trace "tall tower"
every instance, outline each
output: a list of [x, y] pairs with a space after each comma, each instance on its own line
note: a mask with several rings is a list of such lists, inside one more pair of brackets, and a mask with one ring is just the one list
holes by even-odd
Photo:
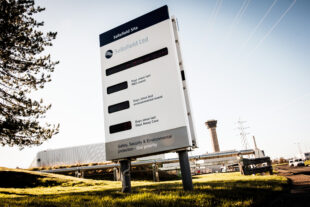
[[246, 127], [245, 128], [244, 123], [246, 123], [246, 121], [241, 121], [240, 117], [237, 123], [238, 125], [237, 129], [241, 130], [240, 131], [241, 142], [242, 144], [244, 149], [247, 150], [248, 148], [248, 146], [247, 135], [250, 133], [246, 132], [246, 128], [247, 129], [250, 127]]
[[216, 128], [217, 124], [217, 120], [209, 120], [206, 122], [205, 123], [209, 130], [210, 128], [211, 139], [214, 153], [215, 152], [220, 152], [220, 149], [217, 136]]
[[255, 149], [258, 149], [256, 142], [255, 136], [253, 136], [253, 140]]

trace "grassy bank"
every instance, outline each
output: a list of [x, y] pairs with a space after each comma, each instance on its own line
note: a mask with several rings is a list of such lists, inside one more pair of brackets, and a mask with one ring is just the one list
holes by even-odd
[[[121, 182], [89, 180], [73, 178], [60, 175], [43, 174], [34, 172], [16, 171], [0, 168], [0, 200], [0, 206], [118, 206], [179, 206], [261, 206], [280, 195], [285, 190], [287, 182], [286, 178], [274, 175], [272, 176], [243, 176], [238, 173], [212, 174], [196, 176], [193, 177], [195, 191], [191, 192], [183, 192], [181, 181], [169, 181], [156, 183], [145, 181], [132, 181], [132, 187], [133, 193], [129, 194], [124, 194], [120, 192], [121, 186]], [[24, 180], [24, 185], [29, 187], [18, 186], [19, 180]], [[5, 175], [12, 182], [3, 182], [4, 176]], [[10, 172], [14, 175], [15, 181], [10, 178]], [[25, 181], [31, 177], [30, 182]]]

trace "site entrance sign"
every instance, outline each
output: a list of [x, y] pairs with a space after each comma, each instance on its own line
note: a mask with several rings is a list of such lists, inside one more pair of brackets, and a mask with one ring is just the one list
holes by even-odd
[[110, 30], [100, 35], [100, 45], [103, 88], [103, 96], [105, 128], [106, 156], [107, 160], [114, 160], [138, 157], [183, 149], [195, 145], [193, 134], [190, 129], [189, 106], [186, 100], [184, 70], [181, 74], [181, 62], [176, 44], [176, 38], [172, 20], [169, 15], [167, 5]]

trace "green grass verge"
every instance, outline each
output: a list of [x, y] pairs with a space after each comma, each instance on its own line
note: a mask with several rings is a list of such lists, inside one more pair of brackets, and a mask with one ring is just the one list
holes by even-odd
[[[0, 185], [0, 206], [51, 206], [55, 207], [62, 206], [115, 206], [119, 207], [124, 206], [165, 206], [169, 207], [176, 206], [263, 206], [284, 192], [287, 186], [287, 179], [283, 177], [274, 175], [270, 176], [243, 176], [238, 173], [224, 173], [193, 176], [194, 186], [195, 190], [191, 192], [187, 192], [183, 191], [181, 181], [170, 181], [155, 183], [147, 181], [132, 181], [132, 194], [124, 194], [120, 192], [121, 188], [121, 182], [90, 180], [81, 179], [58, 175], [34, 172], [11, 170], [0, 168], [0, 174], [4, 171], [17, 173], [25, 173], [20, 177], [30, 175], [30, 177], [37, 176], [40, 181], [32, 184], [33, 187], [16, 187]], [[54, 183], [50, 186], [46, 186], [45, 183]]]

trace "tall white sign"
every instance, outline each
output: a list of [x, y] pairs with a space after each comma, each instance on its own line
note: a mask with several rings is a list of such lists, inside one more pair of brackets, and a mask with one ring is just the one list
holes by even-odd
[[191, 147], [195, 144], [193, 134], [190, 129], [189, 108], [184, 90], [184, 76], [182, 81], [180, 62], [176, 44], [176, 35], [173, 27], [173, 23], [169, 15], [167, 5], [126, 23], [104, 33], [100, 34], [100, 44], [102, 71], [104, 112], [105, 122], [105, 130], [106, 156], [107, 160], [114, 160], [133, 157], [137, 157], [161, 153]]

